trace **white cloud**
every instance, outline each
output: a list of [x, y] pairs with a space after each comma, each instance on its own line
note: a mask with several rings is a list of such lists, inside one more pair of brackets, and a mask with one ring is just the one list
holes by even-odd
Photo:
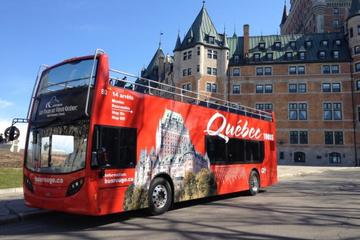
[[3, 109], [9, 107], [13, 105], [13, 103], [5, 100], [0, 99], [0, 109]]

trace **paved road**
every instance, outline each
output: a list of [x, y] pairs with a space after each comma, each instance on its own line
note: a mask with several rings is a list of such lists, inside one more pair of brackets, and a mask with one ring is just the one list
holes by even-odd
[[261, 239], [265, 240], [274, 239], [340, 239], [355, 240], [360, 239], [360, 169], [358, 170], [345, 170], [288, 179], [254, 197], [249, 197], [243, 194], [237, 194], [230, 197], [213, 199], [213, 201], [200, 201], [184, 204], [178, 208], [163, 215], [154, 217], [146, 215], [143, 211], [104, 217], [88, 217], [54, 213], [20, 223], [10, 225], [0, 226], [0, 239], [97, 239], [101, 238], [112, 239], [240, 239]]

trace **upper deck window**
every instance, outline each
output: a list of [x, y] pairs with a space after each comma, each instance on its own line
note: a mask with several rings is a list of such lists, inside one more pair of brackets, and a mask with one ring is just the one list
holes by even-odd
[[[38, 92], [38, 96], [39, 95], [50, 92], [79, 87], [88, 86], [88, 84], [94, 85], [94, 82], [97, 64], [97, 60], [89, 59], [83, 60], [75, 61], [63, 64], [45, 71], [42, 75], [40, 82], [40, 87]], [[95, 65], [93, 78], [90, 82], [90, 77], [93, 67]]]

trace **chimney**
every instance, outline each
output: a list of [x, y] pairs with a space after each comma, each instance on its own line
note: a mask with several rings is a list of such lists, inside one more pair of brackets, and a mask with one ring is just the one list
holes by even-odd
[[249, 46], [250, 42], [249, 37], [249, 25], [247, 24], [246, 23], [243, 27], [243, 40], [244, 44], [243, 49], [244, 58], [247, 58], [249, 54]]

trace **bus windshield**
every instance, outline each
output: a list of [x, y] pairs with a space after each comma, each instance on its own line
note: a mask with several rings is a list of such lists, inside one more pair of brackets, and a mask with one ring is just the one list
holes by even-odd
[[83, 60], [75, 61], [63, 64], [57, 67], [52, 68], [44, 72], [40, 81], [40, 87], [38, 92], [38, 96], [42, 94], [51, 92], [58, 91], [69, 88], [73, 88], [77, 87], [88, 86], [90, 77], [94, 64], [95, 64], [93, 80], [92, 78], [89, 84], [94, 85], [95, 74], [96, 70], [97, 60], [89, 59]]
[[31, 170], [36, 172], [51, 173], [67, 173], [79, 170], [85, 168], [85, 161], [87, 142], [88, 128], [89, 126], [88, 121], [81, 121], [76, 124], [63, 125], [59, 126], [49, 126], [42, 128], [34, 128], [30, 129], [30, 134], [28, 140], [28, 147], [26, 161], [26, 167]]

